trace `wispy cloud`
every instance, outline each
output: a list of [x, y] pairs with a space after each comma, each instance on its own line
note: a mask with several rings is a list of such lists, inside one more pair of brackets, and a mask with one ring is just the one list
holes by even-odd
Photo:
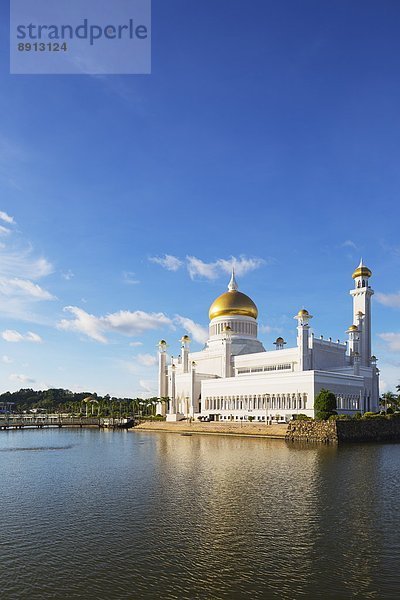
[[44, 340], [37, 334], [33, 332], [29, 331], [25, 334], [21, 334], [21, 333], [15, 330], [6, 330], [2, 332], [1, 337], [7, 342], [16, 343], [23, 342], [27, 342], [40, 343]]
[[149, 260], [154, 263], [158, 264], [170, 271], [177, 271], [185, 264], [188, 272], [191, 279], [201, 278], [211, 280], [215, 280], [223, 274], [230, 273], [234, 266], [237, 275], [241, 276], [262, 266], [274, 262], [274, 259], [250, 258], [242, 255], [239, 257], [232, 256], [227, 259], [221, 258], [211, 262], [206, 262], [195, 256], [186, 256], [185, 262], [176, 256], [166, 254], [162, 257], [150, 257]]
[[142, 366], [147, 367], [151, 367], [157, 364], [157, 357], [151, 354], [147, 353], [143, 354], [138, 354], [136, 357], [137, 362]]
[[143, 342], [137, 341], [133, 341], [135, 342], [131, 342], [130, 341], [129, 346], [134, 347], [139, 347], [143, 345]]
[[400, 292], [392, 294], [376, 293], [376, 298], [378, 302], [386, 306], [388, 306], [394, 308], [400, 308]]
[[32, 300], [53, 300], [56, 298], [51, 293], [31, 281], [17, 278], [0, 278], [0, 294], [7, 296], [21, 295], [27, 297]]
[[15, 222], [14, 217], [13, 217], [9, 215], [5, 212], [4, 211], [0, 211], [0, 220], [1, 220], [9, 224], [15, 224]]
[[140, 379], [139, 382], [140, 387], [149, 394], [155, 395], [157, 391], [157, 382], [153, 380], [148, 380]]
[[200, 259], [193, 256], [187, 256], [187, 268], [191, 279], [195, 279], [197, 277], [213, 280], [218, 278], [218, 272], [217, 263], [206, 263]]
[[400, 352], [400, 333], [391, 332], [387, 332], [385, 333], [381, 333], [377, 335], [388, 344], [389, 351], [390, 350], [394, 352]]
[[351, 248], [355, 250], [357, 250], [357, 246], [354, 241], [353, 241], [349, 239], [345, 241], [344, 241], [341, 246], [346, 248]]
[[166, 254], [160, 257], [155, 256], [153, 257], [149, 257], [149, 261], [153, 263], [157, 264], [168, 270], [172, 271], [176, 271], [180, 269], [183, 265], [183, 261], [172, 255]]
[[195, 322], [189, 318], [178, 315], [177, 314], [174, 320], [176, 324], [180, 326], [187, 332], [188, 332], [193, 339], [195, 341], [202, 344], [206, 342], [208, 338], [208, 331], [206, 328]]
[[124, 283], [131, 285], [139, 284], [141, 282], [135, 277], [135, 273], [131, 272], [123, 272], [123, 279]]
[[6, 364], [11, 364], [13, 361], [9, 356], [5, 355], [3, 355], [2, 358], [2, 362]]
[[[10, 317], [32, 322], [37, 322], [41, 320], [37, 315], [33, 314], [33, 308], [38, 302], [56, 299], [54, 295], [36, 282], [53, 273], [53, 266], [45, 257], [36, 255], [31, 245], [23, 239], [15, 232], [8, 231], [13, 234], [7, 237], [6, 243], [0, 243], [0, 310], [2, 314]], [[13, 217], [0, 210], [0, 220], [9, 224], [15, 223]], [[0, 233], [7, 229], [0, 225]]]
[[19, 382], [17, 383], [24, 384], [33, 384], [37, 381], [36, 380], [26, 375], [22, 374], [11, 374], [9, 378], [12, 381]]
[[216, 261], [207, 263], [196, 257], [192, 256], [187, 256], [187, 266], [190, 277], [194, 279], [198, 277], [213, 280], [218, 278], [222, 273], [229, 274], [234, 266], [236, 273], [239, 277], [257, 269], [266, 264], [270, 264], [274, 261], [270, 257], [268, 260], [261, 258], [249, 258], [242, 255], [239, 258], [232, 256], [228, 259], [217, 259]]
[[79, 307], [73, 306], [64, 307], [64, 311], [72, 314], [74, 319], [62, 319], [57, 326], [61, 330], [78, 332], [83, 334], [92, 339], [101, 343], [107, 343], [107, 334], [112, 333], [117, 333], [129, 336], [136, 336], [141, 334], [146, 331], [172, 325], [172, 321], [164, 313], [149, 313], [142, 311], [121, 311], [98, 317], [88, 313]]
[[61, 274], [62, 278], [66, 280], [67, 281], [71, 280], [75, 276], [73, 272], [71, 270], [67, 270], [69, 271], [63, 272]]

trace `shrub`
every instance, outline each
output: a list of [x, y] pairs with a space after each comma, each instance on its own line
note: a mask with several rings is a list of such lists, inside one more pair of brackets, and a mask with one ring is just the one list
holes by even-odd
[[254, 416], [248, 416], [248, 421], [251, 422], [254, 420]]
[[312, 417], [309, 416], [305, 414], [300, 413], [300, 414], [295, 415], [295, 419], [293, 420], [306, 421], [313, 420]]
[[356, 412], [353, 417], [356, 420], [358, 420], [362, 418], [362, 416], [360, 412]]
[[392, 407], [388, 407], [386, 411], [386, 413], [387, 415], [392, 414], [394, 414], [394, 411]]
[[372, 418], [377, 414], [369, 411], [368, 411], [363, 414], [363, 418], [366, 419]]
[[336, 406], [337, 408], [336, 398], [335, 394], [330, 391], [326, 389], [321, 389], [321, 390], [315, 399], [314, 405], [315, 415], [317, 419], [322, 420], [327, 420], [331, 416], [336, 414]]

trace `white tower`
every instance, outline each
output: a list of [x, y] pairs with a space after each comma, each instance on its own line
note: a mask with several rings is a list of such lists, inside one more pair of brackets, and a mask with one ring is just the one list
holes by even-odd
[[161, 400], [157, 405], [156, 413], [165, 416], [167, 409], [166, 403], [167, 401], [166, 399], [168, 395], [168, 377], [166, 363], [166, 358], [167, 356], [166, 351], [167, 345], [165, 340], [160, 340], [158, 345], [159, 357], [158, 387], [158, 397]]
[[359, 353], [359, 331], [357, 326], [356, 325], [352, 325], [347, 329], [348, 337], [348, 353], [350, 357], [354, 357], [354, 355]]
[[184, 335], [181, 339], [181, 351], [182, 361], [183, 373], [188, 373], [189, 371], [189, 359], [190, 341], [191, 341], [188, 335]]
[[349, 292], [353, 297], [353, 322], [358, 326], [359, 334], [359, 344], [360, 366], [370, 366], [371, 362], [371, 298], [374, 292], [369, 285], [369, 279], [372, 275], [371, 270], [364, 265], [362, 258], [358, 267], [357, 267], [352, 276], [354, 280], [355, 288]]
[[300, 367], [299, 371], [305, 371], [311, 369], [311, 352], [309, 346], [309, 321], [312, 317], [306, 309], [301, 309], [294, 318], [298, 321], [298, 326], [297, 328], [298, 332], [297, 341], [299, 352]]
[[232, 346], [231, 342], [232, 336], [232, 328], [227, 324], [224, 329], [225, 337], [223, 341], [225, 350], [223, 362], [223, 370], [222, 377], [231, 377], [231, 366]]

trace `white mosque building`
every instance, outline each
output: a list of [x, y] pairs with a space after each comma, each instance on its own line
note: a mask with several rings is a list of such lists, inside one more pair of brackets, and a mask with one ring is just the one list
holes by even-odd
[[353, 274], [354, 286], [350, 293], [353, 298], [353, 322], [347, 330], [348, 340], [344, 343], [314, 336], [310, 329], [311, 314], [302, 308], [294, 318], [297, 322], [297, 346], [288, 348], [282, 336], [275, 341], [275, 350], [267, 352], [258, 338], [257, 307], [251, 298], [239, 291], [234, 272], [229, 283], [228, 291], [219, 296], [212, 304], [209, 311], [209, 338], [203, 350], [190, 353], [190, 339], [186, 334], [181, 340], [181, 354], [167, 362], [167, 345], [164, 339], [159, 342], [159, 384], [157, 413], [166, 416], [167, 421], [178, 421], [185, 418], [202, 418], [219, 421], [241, 421], [275, 422], [288, 421], [299, 413], [314, 417], [314, 400], [322, 388], [328, 389], [336, 394], [338, 412], [349, 414], [379, 409], [379, 371], [376, 365], [376, 357], [371, 356], [371, 298], [374, 292], [368, 283], [372, 273], [361, 261]]

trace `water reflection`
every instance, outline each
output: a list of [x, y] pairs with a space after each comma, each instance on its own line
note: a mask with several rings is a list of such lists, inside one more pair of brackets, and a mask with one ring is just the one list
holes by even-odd
[[162, 599], [285, 598], [397, 598], [398, 576], [395, 567], [399, 558], [399, 534], [392, 515], [399, 489], [399, 476], [396, 469], [400, 446], [357, 446], [342, 448], [327, 446], [291, 446], [282, 441], [193, 435], [189, 436], [140, 432], [59, 431], [13, 433], [17, 437], [0, 438], [0, 451], [13, 441], [13, 447], [57, 447], [61, 452], [5, 453], [0, 464], [0, 480], [3, 485], [3, 506], [13, 506], [14, 519], [4, 520], [0, 545], [0, 563], [6, 571], [5, 598], [158, 598]]

